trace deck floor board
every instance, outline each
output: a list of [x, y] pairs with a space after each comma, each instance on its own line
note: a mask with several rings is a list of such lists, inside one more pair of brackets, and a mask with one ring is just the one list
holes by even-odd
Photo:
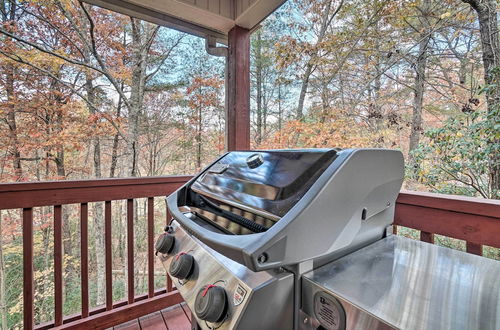
[[162, 314], [167, 326], [168, 330], [187, 330], [191, 328], [191, 324], [184, 311], [181, 305], [176, 305], [178, 306], [168, 308], [161, 311]]
[[188, 306], [184, 303], [182, 303], [154, 313], [143, 316], [139, 318], [119, 325], [114, 327], [114, 330], [191, 330], [191, 321], [190, 323], [191, 312]]
[[141, 328], [137, 319], [136, 319], [124, 323], [114, 327], [114, 330], [141, 330]]
[[191, 311], [187, 304], [185, 303], [181, 303], [181, 307], [182, 307], [188, 319], [191, 321]]
[[139, 322], [141, 329], [142, 330], [166, 330], [168, 329], [165, 323], [165, 321], [161, 313], [162, 312], [156, 312], [139, 318]]

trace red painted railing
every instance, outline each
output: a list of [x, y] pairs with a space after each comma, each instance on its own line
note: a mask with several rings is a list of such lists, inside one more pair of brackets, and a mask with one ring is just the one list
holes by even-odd
[[500, 248], [500, 200], [492, 200], [460, 196], [410, 191], [402, 191], [397, 200], [394, 225], [420, 230], [420, 240], [434, 244], [434, 234], [437, 234], [466, 241], [466, 251], [473, 254], [482, 255], [483, 251], [483, 245]]
[[[154, 197], [168, 195], [191, 178], [187, 176], [136, 178], [28, 183], [0, 184], [0, 209], [22, 209], [23, 237], [23, 285], [24, 329], [70, 328], [106, 328], [170, 306], [183, 301], [177, 291], [171, 292], [171, 283], [167, 283], [166, 289], [154, 291]], [[33, 228], [33, 207], [53, 206], [54, 230], [54, 321], [38, 325], [34, 325], [34, 307]], [[81, 313], [77, 315], [63, 316], [63, 239], [62, 230], [63, 226], [62, 207], [66, 204], [80, 204], [81, 254]], [[104, 202], [105, 278], [106, 286], [105, 307], [90, 310], [89, 305], [88, 238], [88, 202]], [[127, 301], [115, 302], [112, 297], [112, 221], [112, 201], [127, 200], [127, 288]], [[133, 226], [134, 202], [135, 198], [147, 198], [148, 280], [148, 294], [136, 296], [134, 292], [134, 237]]]
[[[165, 308], [180, 302], [181, 298], [177, 291], [171, 291], [171, 282], [164, 290], [154, 291], [153, 253], [154, 235], [154, 197], [168, 195], [188, 180], [189, 176], [169, 177], [137, 178], [6, 184], [0, 184], [0, 209], [22, 209], [23, 219], [24, 303], [24, 329], [71, 328], [83, 329], [94, 328], [107, 328]], [[482, 245], [500, 248], [500, 202], [475, 198], [403, 191], [397, 201], [394, 225], [421, 230], [420, 239], [432, 243], [435, 233], [467, 241], [467, 252], [482, 254]], [[35, 325], [33, 311], [33, 207], [54, 206], [54, 255], [55, 319], [51, 322]], [[81, 273], [82, 307], [80, 314], [63, 316], [62, 247], [62, 205], [80, 203], [81, 253]], [[104, 307], [89, 310], [88, 287], [88, 202], [104, 202], [105, 236], [105, 257], [106, 303]], [[112, 299], [112, 283], [111, 222], [112, 202], [117, 200], [127, 200], [127, 252], [128, 266], [127, 277], [128, 289], [127, 300], [116, 302]], [[137, 198], [147, 198], [148, 280], [148, 294], [136, 296], [134, 290], [133, 250], [133, 201]]]

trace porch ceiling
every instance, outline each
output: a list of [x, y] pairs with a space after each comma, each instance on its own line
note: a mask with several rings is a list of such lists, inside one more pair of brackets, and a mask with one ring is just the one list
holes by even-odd
[[287, 0], [83, 0], [86, 2], [121, 13], [202, 37], [212, 36], [217, 38], [218, 42], [226, 43], [228, 31], [236, 25], [250, 30], [255, 28], [259, 23]]

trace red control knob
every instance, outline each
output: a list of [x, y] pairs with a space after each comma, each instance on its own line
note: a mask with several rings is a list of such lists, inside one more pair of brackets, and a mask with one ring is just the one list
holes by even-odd
[[227, 297], [224, 288], [214, 285], [206, 285], [199, 290], [195, 301], [195, 312], [198, 317], [203, 320], [210, 322], [217, 322], [221, 321], [224, 317], [226, 313], [227, 309]]

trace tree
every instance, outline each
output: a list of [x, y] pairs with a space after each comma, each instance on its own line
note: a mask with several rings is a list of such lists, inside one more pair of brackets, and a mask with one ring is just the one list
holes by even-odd
[[424, 96], [427, 64], [428, 58], [428, 50], [432, 32], [431, 31], [430, 13], [431, 7], [430, 0], [423, 0], [423, 7], [415, 6], [421, 14], [419, 18], [420, 23], [417, 29], [418, 47], [418, 53], [414, 64], [415, 70], [415, 79], [413, 88], [414, 90], [413, 111], [412, 115], [409, 148], [409, 153], [416, 148], [419, 143], [420, 137], [422, 133], [422, 117]]
[[[500, 47], [498, 21], [497, 17], [498, 13], [497, 1], [493, 0], [461, 0], [471, 6], [477, 14], [478, 18], [480, 31], [484, 72], [484, 81], [486, 85], [486, 99], [489, 113], [491, 120], [497, 123], [500, 122], [499, 112], [500, 102]], [[490, 155], [489, 170], [491, 189], [495, 191], [500, 191], [500, 146], [498, 149]], [[487, 137], [490, 144], [494, 146], [500, 145], [500, 138], [496, 135]]]
[[465, 195], [474, 196], [478, 195], [484, 198], [499, 198], [499, 192], [493, 189], [489, 182], [489, 160], [493, 153], [497, 152], [499, 146], [492, 145], [487, 137], [492, 134], [498, 134], [498, 124], [493, 122], [485, 110], [475, 110], [447, 119], [442, 127], [427, 130], [424, 135], [424, 140], [413, 153], [415, 160], [419, 167], [415, 178], [423, 184], [440, 193]]
[[[215, 112], [222, 112], [222, 103], [220, 95], [220, 92], [223, 85], [223, 81], [214, 77], [205, 78], [197, 76], [193, 78], [192, 82], [186, 91], [188, 96], [188, 106], [191, 111], [189, 118], [191, 125], [194, 126], [195, 135], [194, 136], [196, 148], [196, 170], [199, 171], [202, 165], [202, 135], [207, 121], [214, 117]], [[212, 113], [212, 117], [208, 116]]]

